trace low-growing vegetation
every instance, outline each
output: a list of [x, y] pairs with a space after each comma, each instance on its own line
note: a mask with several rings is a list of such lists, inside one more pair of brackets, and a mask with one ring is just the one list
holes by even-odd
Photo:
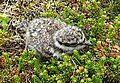
[[[0, 7], [1, 12], [0, 13], [0, 83], [119, 83], [120, 81], [120, 1], [118, 0], [55, 0], [57, 1], [51, 0], [17, 0], [19, 1], [13, 0], [4, 0], [4, 2], [0, 1]], [[29, 21], [33, 19], [34, 18], [40, 18], [38, 17], [57, 18], [58, 18], [70, 25], [74, 25], [82, 29], [83, 30], [85, 34], [87, 39], [91, 42], [92, 46], [90, 46], [88, 51], [80, 51], [74, 50], [72, 55], [70, 55], [63, 53], [59, 59], [51, 57], [52, 58], [44, 59], [42, 58], [37, 54], [33, 51], [27, 51], [24, 50], [25, 46], [25, 43], [17, 33], [15, 27], [17, 23], [27, 19]]]

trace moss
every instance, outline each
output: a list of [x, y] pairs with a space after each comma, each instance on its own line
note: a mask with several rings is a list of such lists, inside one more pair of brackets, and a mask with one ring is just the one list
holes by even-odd
[[[43, 0], [37, 1], [39, 0], [32, 1], [24, 0], [20, 0], [15, 3], [13, 1], [13, 4], [8, 3], [8, 6], [6, 10], [6, 14], [3, 14], [3, 9], [1, 10], [0, 17], [0, 72], [0, 82], [6, 82], [10, 83], [13, 82], [18, 83], [22, 82], [43, 83], [41, 82], [49, 83], [47, 82], [56, 83], [66, 83], [64, 82], [73, 83], [119, 83], [120, 81], [120, 72], [119, 74], [120, 68], [120, 43], [119, 45], [120, 38], [119, 33], [120, 35], [120, 4], [119, 0], [109, 1], [111, 0], [69, 0], [71, 1], [65, 0], [59, 0], [53, 1], [49, 0], [47, 1]], [[48, 59], [44, 61], [39, 59], [38, 57], [35, 53], [34, 51], [23, 51], [24, 49], [24, 41], [17, 41], [15, 36], [18, 36], [15, 34], [16, 30], [14, 30], [14, 23], [9, 25], [9, 21], [11, 21], [15, 19], [17, 21], [21, 21], [25, 19], [29, 21], [33, 19], [33, 18], [37, 18], [39, 17], [43, 17], [58, 18], [64, 21], [68, 24], [78, 26], [78, 27], [83, 29], [86, 34], [87, 38], [88, 39], [89, 39], [93, 46], [91, 46], [87, 52], [82, 52], [84, 51], [79, 52], [75, 50], [72, 55], [62, 54], [60, 59], [53, 58], [53, 57]], [[1, 3], [0, 6], [4, 7], [7, 3]], [[10, 10], [8, 9], [11, 8]], [[8, 35], [11, 34], [13, 35]]]

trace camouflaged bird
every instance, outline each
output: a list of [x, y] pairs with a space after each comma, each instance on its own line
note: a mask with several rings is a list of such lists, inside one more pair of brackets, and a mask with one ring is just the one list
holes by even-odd
[[27, 49], [32, 50], [34, 50], [39, 53], [46, 57], [51, 56], [56, 57], [60, 57], [60, 54], [63, 53], [67, 53], [71, 54], [73, 51], [74, 50], [80, 50], [84, 48], [85, 47], [90, 44], [86, 39], [84, 34], [82, 30], [79, 28], [75, 26], [72, 26], [68, 25], [64, 22], [62, 22], [59, 20], [48, 18], [38, 18], [40, 19], [35, 19], [31, 21], [28, 23], [28, 27], [26, 27], [27, 31], [26, 29], [26, 34], [24, 38], [25, 38], [26, 42]]

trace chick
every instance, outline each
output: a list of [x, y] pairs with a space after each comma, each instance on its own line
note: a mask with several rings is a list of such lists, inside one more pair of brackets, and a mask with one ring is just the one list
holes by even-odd
[[70, 55], [73, 51], [74, 50], [80, 50], [84, 48], [86, 46], [90, 44], [86, 39], [84, 34], [82, 30], [79, 28], [75, 26], [71, 26], [66, 24], [67, 23], [62, 22], [59, 20], [48, 18], [38, 18], [40, 19], [35, 19], [28, 23], [28, 27], [25, 28], [27, 29], [26, 32], [27, 34], [25, 35], [26, 45], [27, 49], [32, 50], [34, 50], [39, 53], [43, 56], [47, 57], [51, 56], [59, 58], [61, 54], [62, 53], [70, 53]]

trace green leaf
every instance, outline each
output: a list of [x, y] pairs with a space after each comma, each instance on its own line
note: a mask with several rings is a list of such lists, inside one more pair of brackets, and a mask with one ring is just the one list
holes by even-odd
[[14, 83], [21, 83], [21, 80], [19, 76], [18, 75], [14, 75], [13, 78], [14, 79]]

